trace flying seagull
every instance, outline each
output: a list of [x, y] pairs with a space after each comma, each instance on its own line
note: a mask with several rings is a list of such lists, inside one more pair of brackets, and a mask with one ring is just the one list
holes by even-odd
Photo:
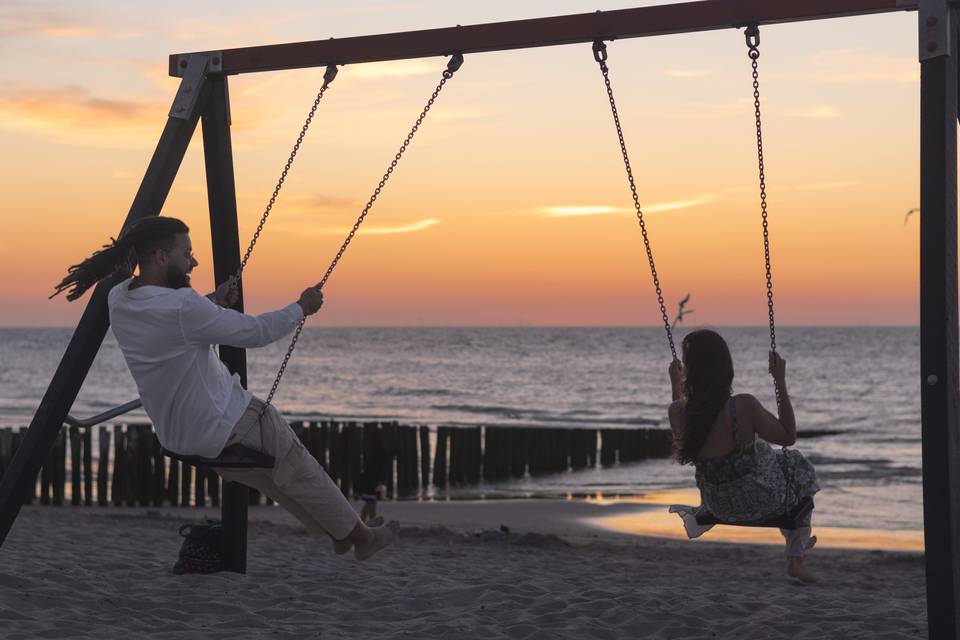
[[676, 327], [678, 323], [682, 322], [684, 316], [693, 313], [694, 309], [685, 309], [686, 306], [690, 299], [691, 295], [688, 293], [684, 298], [679, 301], [678, 306], [677, 314], [672, 323], [671, 328], [672, 329]]
[[904, 222], [904, 226], [906, 226], [908, 220], [911, 215], [916, 212], [918, 212], [921, 210], [918, 208], [911, 208], [905, 215]]

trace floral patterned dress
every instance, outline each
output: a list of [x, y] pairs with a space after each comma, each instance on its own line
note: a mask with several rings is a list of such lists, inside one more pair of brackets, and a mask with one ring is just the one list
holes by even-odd
[[[728, 403], [734, 446], [732, 451], [725, 456], [701, 460], [696, 465], [696, 481], [701, 493], [702, 506], [724, 522], [738, 523], [759, 521], [789, 512], [804, 498], [815, 494], [819, 489], [814, 468], [799, 451], [786, 449], [778, 453], [765, 441], [755, 436], [749, 443], [740, 442], [737, 435], [736, 406], [732, 398]], [[803, 525], [809, 525], [809, 515]]]

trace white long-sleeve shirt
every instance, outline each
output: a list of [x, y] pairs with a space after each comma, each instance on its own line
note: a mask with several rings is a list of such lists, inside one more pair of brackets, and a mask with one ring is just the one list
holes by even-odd
[[144, 410], [151, 419], [160, 442], [167, 449], [176, 453], [214, 457], [220, 453], [232, 430], [251, 400], [251, 393], [242, 388], [238, 374], [231, 375], [214, 350], [214, 344], [238, 347], [260, 347], [275, 341], [290, 333], [304, 317], [301, 307], [296, 302], [276, 311], [253, 316], [222, 308], [189, 287], [177, 289], [148, 285], [130, 289], [131, 278], [113, 287], [108, 298], [111, 326], [139, 391]]

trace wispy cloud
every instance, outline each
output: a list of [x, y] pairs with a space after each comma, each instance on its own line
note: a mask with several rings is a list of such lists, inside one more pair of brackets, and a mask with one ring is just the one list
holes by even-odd
[[669, 111], [647, 111], [637, 114], [649, 118], [660, 119], [705, 120], [712, 120], [737, 117], [741, 117], [745, 111], [752, 111], [752, 98], [748, 99], [745, 98], [729, 102], [695, 102], [678, 104], [676, 108]]
[[[604, 205], [566, 205], [564, 206], [551, 206], [541, 207], [536, 211], [546, 217], [572, 217], [629, 213], [634, 213], [634, 208], [608, 206]], [[653, 203], [641, 206], [643, 213], [655, 213], [685, 209], [709, 203], [717, 200], [718, 196], [711, 194], [705, 194], [694, 198], [683, 200]]]
[[334, 13], [344, 14], [348, 15], [355, 14], [385, 14], [403, 12], [407, 12], [422, 8], [422, 4], [414, 3], [401, 3], [386, 3], [362, 5], [347, 5], [341, 6], [333, 10]]
[[366, 80], [378, 80], [388, 78], [399, 78], [432, 73], [439, 73], [442, 69], [435, 60], [403, 60], [397, 61], [370, 63], [351, 65], [345, 69], [353, 79]]
[[861, 48], [839, 48], [822, 51], [812, 58], [817, 70], [808, 77], [810, 81], [822, 84], [881, 83], [915, 83], [919, 81], [919, 68], [914, 57], [897, 55]]
[[[401, 225], [362, 225], [356, 235], [389, 235], [413, 233], [426, 230], [440, 223], [440, 219], [428, 218]], [[327, 227], [284, 225], [278, 225], [274, 227], [274, 231], [292, 233], [299, 235], [329, 235], [346, 236], [352, 228], [345, 226]]]
[[853, 187], [861, 185], [861, 181], [848, 180], [844, 181], [838, 181], [822, 183], [818, 183], [799, 185], [795, 188], [799, 191], [818, 191], [840, 189]]
[[667, 77], [684, 78], [696, 78], [709, 76], [711, 72], [704, 69], [665, 69], [662, 74]]
[[108, 28], [62, 11], [37, 9], [26, 4], [12, 3], [0, 8], [0, 36], [13, 37], [38, 37], [52, 39], [127, 39], [143, 36], [143, 31], [122, 28], [116, 29]]
[[[853, 180], [841, 180], [836, 181], [795, 185], [774, 185], [768, 188], [768, 192], [774, 193], [821, 191], [850, 188], [860, 186], [863, 181]], [[733, 196], [748, 195], [753, 196], [757, 194], [758, 186], [727, 187], [720, 190], [721, 194]]]
[[84, 144], [92, 147], [123, 148], [138, 147], [155, 141], [158, 123], [162, 123], [166, 107], [145, 101], [96, 97], [83, 87], [72, 86], [50, 89], [25, 88], [3, 83], [0, 87], [0, 129], [37, 134], [71, 144]]
[[[337, 196], [321, 194], [283, 194], [276, 206], [283, 211], [284, 215], [325, 214], [342, 212], [346, 210], [356, 208], [356, 204], [354, 200]], [[243, 192], [243, 198], [256, 201], [261, 204], [265, 204], [266, 198], [269, 194]]]
[[820, 119], [834, 119], [840, 117], [840, 113], [835, 107], [828, 105], [813, 106], [789, 109], [784, 112], [784, 115], [788, 117]]
[[628, 211], [627, 209], [609, 206], [588, 206], [551, 206], [539, 208], [539, 211], [548, 217], [567, 217], [610, 214]]

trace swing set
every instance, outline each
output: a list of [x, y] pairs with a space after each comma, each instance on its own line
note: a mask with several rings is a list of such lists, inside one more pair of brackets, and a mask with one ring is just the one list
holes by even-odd
[[[439, 81], [320, 280], [320, 289], [327, 283], [444, 88], [462, 66], [465, 54], [589, 42], [604, 83], [671, 356], [678, 357], [611, 82], [606, 42], [618, 39], [743, 27], [752, 73], [761, 219], [771, 351], [777, 351], [758, 66], [761, 25], [909, 10], [918, 10], [921, 89], [921, 340], [924, 496], [930, 637], [953, 637], [960, 628], [960, 588], [951, 579], [960, 566], [960, 489], [948, 479], [960, 470], [959, 452], [948, 445], [958, 431], [958, 374], [956, 205], [957, 13], [948, 0], [703, 0], [695, 2], [421, 31], [170, 55], [169, 74], [182, 78], [168, 120], [124, 224], [123, 229], [139, 218], [159, 214], [198, 121], [202, 126], [216, 283], [235, 277], [241, 294], [234, 308], [243, 311], [242, 275], [321, 103], [342, 65], [433, 56], [450, 57]], [[240, 258], [227, 83], [230, 74], [326, 66], [321, 85], [244, 254]], [[83, 422], [67, 415], [109, 326], [105, 296], [122, 277], [114, 275], [97, 285], [22, 444], [0, 484], [0, 540], [2, 544], [62, 423], [94, 424], [140, 406], [137, 400]], [[244, 573], [246, 565], [246, 488], [226, 482], [222, 509], [226, 567]], [[262, 452], [235, 445], [214, 459], [164, 452], [189, 463], [217, 467], [272, 467], [276, 462]], [[768, 521], [737, 525], [791, 528], [814, 506], [808, 498], [790, 512]], [[246, 383], [245, 349], [220, 346], [221, 360]], [[264, 403], [271, 404], [305, 324], [300, 321]], [[719, 522], [708, 514], [700, 514], [702, 525]]]

